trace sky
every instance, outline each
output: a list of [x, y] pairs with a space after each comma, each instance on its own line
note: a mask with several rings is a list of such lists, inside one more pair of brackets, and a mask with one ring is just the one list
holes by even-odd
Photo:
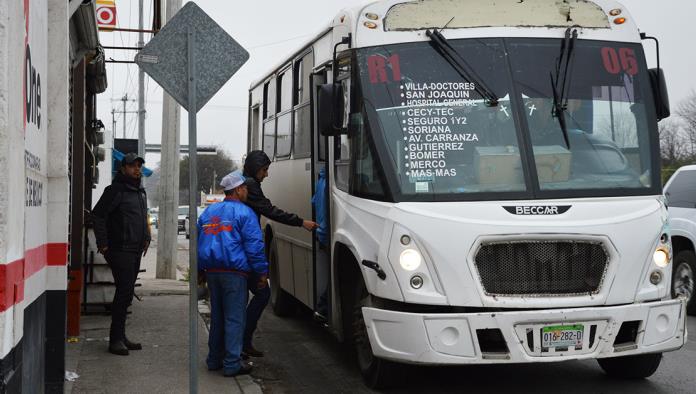
[[[257, 79], [325, 27], [342, 8], [364, 3], [366, 0], [257, 0], [253, 1], [197, 0], [197, 4], [250, 53], [250, 59], [207, 104], [198, 114], [198, 145], [220, 145], [234, 160], [240, 160], [246, 149], [248, 92], [251, 82]], [[660, 39], [661, 65], [665, 71], [672, 109], [696, 90], [696, 79], [692, 76], [696, 66], [696, 53], [692, 50], [691, 37], [696, 36], [696, 24], [691, 18], [696, 15], [696, 1], [674, 0], [625, 0], [621, 2], [635, 20], [640, 30]], [[98, 114], [108, 129], [112, 129], [112, 109], [123, 111], [123, 98], [127, 94], [126, 112], [137, 110], [138, 66], [134, 64], [121, 64], [107, 63], [108, 89], [97, 98]], [[146, 76], [146, 142], [159, 144], [161, 139], [162, 89]], [[138, 0], [117, 0], [117, 27], [138, 28]], [[136, 46], [138, 34], [121, 32], [100, 32], [100, 40], [103, 46]], [[126, 113], [126, 138], [137, 138], [137, 117], [135, 113]], [[132, 61], [135, 51], [106, 50], [107, 59]], [[186, 144], [188, 139], [186, 110], [181, 111], [181, 144]], [[145, 28], [150, 28], [152, 17], [152, 0], [144, 0]], [[654, 45], [650, 42], [645, 45], [649, 67], [656, 67]], [[124, 117], [122, 113], [115, 112], [116, 137], [122, 137]], [[148, 154], [146, 159], [150, 165], [159, 161], [158, 154]], [[146, 33], [145, 41], [149, 41], [150, 35]]]

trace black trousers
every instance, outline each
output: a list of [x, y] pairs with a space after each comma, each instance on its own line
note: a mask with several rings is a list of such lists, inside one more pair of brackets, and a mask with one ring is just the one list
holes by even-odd
[[112, 319], [110, 330], [110, 341], [113, 342], [125, 339], [125, 328], [127, 309], [132, 302], [134, 295], [134, 286], [139, 271], [142, 253], [137, 252], [110, 250], [106, 254], [106, 259], [111, 269], [115, 284], [116, 289], [111, 309]]

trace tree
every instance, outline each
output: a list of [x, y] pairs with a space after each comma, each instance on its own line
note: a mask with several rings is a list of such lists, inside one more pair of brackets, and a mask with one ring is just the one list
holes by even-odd
[[671, 119], [669, 120], [665, 120], [659, 123], [659, 128], [660, 148], [662, 160], [664, 166], [671, 166], [676, 164], [685, 157], [687, 153], [686, 138], [684, 137], [682, 129], [680, 125], [676, 120]]
[[686, 141], [683, 141], [688, 144], [688, 155], [693, 157], [696, 152], [696, 92], [692, 92], [690, 96], [679, 104], [675, 113], [682, 119], [684, 126], [684, 133]]
[[[199, 154], [197, 157], [198, 191], [202, 191], [206, 193], [219, 191], [219, 183], [224, 176], [236, 169], [235, 163], [224, 150], [218, 149], [214, 155], [203, 155]], [[189, 156], [185, 156], [180, 162], [180, 201], [188, 201], [189, 179]]]

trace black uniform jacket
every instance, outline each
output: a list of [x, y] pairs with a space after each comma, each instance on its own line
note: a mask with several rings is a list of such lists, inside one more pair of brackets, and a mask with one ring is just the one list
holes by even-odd
[[260, 183], [254, 178], [259, 169], [271, 163], [267, 155], [262, 151], [253, 151], [248, 154], [244, 164], [244, 176], [248, 178], [247, 182], [248, 194], [246, 204], [253, 209], [257, 216], [263, 215], [267, 218], [280, 223], [292, 226], [302, 226], [303, 222], [302, 218], [295, 214], [287, 212], [273, 205], [269, 199], [264, 196]]
[[115, 250], [139, 252], [143, 250], [145, 243], [150, 241], [151, 237], [147, 220], [147, 204], [146, 193], [141, 183], [135, 183], [119, 172], [111, 184], [107, 187], [92, 212], [92, 217], [97, 244], [99, 248], [107, 246], [111, 249]]

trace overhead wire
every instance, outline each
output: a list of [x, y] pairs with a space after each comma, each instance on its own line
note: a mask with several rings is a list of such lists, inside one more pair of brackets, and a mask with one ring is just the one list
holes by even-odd
[[307, 37], [308, 36], [312, 34], [310, 33], [306, 34], [305, 34], [285, 39], [266, 43], [264, 44], [257, 45], [248, 47], [247, 49], [250, 50], [261, 48], [265, 47], [279, 44], [298, 39]]

